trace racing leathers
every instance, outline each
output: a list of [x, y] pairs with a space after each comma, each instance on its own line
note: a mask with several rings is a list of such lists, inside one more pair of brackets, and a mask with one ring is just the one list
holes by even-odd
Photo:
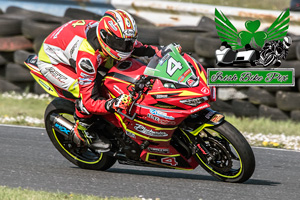
[[[101, 51], [101, 47], [97, 39], [96, 28], [99, 22], [92, 20], [73, 20], [63, 25], [52, 32], [45, 40], [40, 50], [38, 57], [38, 66], [42, 74], [52, 83], [65, 91], [67, 91], [80, 100], [76, 100], [76, 115], [80, 118], [90, 118], [92, 114], [105, 114], [109, 112], [106, 106], [107, 102], [99, 93], [99, 89], [101, 78], [99, 78], [98, 68], [109, 68], [113, 66], [114, 60]], [[137, 40], [134, 45], [134, 49], [131, 55], [138, 56], [145, 56], [152, 57], [158, 49], [152, 46], [144, 45]]]

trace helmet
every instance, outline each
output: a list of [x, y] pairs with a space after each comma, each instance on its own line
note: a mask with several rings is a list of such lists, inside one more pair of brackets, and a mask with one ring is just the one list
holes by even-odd
[[292, 41], [291, 37], [287, 36], [286, 35], [283, 39], [283, 45], [284, 49], [288, 49], [292, 43]]
[[96, 30], [98, 40], [102, 48], [102, 51], [107, 54], [113, 58], [117, 60], [124, 60], [129, 57], [134, 49], [134, 43], [136, 42], [137, 34], [137, 27], [135, 22], [133, 18], [130, 14], [125, 11], [119, 9], [117, 10], [110, 10], [106, 11], [104, 15], [100, 20]]

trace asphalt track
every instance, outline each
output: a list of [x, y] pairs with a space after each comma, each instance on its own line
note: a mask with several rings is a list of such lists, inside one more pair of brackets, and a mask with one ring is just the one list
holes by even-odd
[[147, 199], [149, 198], [172, 199], [201, 199], [205, 200], [212, 199], [231, 199], [244, 200], [254, 199], [258, 200], [265, 199], [276, 199], [285, 200], [300, 199], [300, 152], [283, 150], [260, 148], [253, 148], [256, 159], [256, 170], [251, 179], [242, 184], [236, 184], [221, 182], [217, 180], [208, 174], [200, 167], [192, 171], [185, 171], [131, 166], [116, 164], [110, 169], [104, 172], [100, 171], [84, 170], [77, 167], [65, 159], [59, 153], [51, 143], [44, 129], [27, 127], [0, 125], [0, 185], [4, 186], [28, 188], [36, 190], [55, 191], [60, 191], [68, 193], [74, 193], [91, 194], [103, 197], [108, 196], [126, 197], [141, 196]]

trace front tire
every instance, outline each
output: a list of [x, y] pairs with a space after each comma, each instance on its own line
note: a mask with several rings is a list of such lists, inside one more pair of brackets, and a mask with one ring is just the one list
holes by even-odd
[[66, 158], [71, 162], [81, 168], [87, 169], [98, 170], [106, 170], [110, 168], [116, 161], [116, 159], [112, 157], [108, 156], [104, 153], [97, 153], [88, 148], [77, 147], [75, 143], [70, 140], [54, 129], [54, 124], [50, 119], [50, 115], [57, 114], [69, 119], [69, 120], [73, 120], [73, 114], [75, 110], [75, 106], [73, 102], [60, 98], [56, 98], [47, 106], [44, 117], [46, 130], [49, 137], [51, 141], [58, 151]]
[[237, 182], [239, 183], [247, 181], [252, 175], [254, 171], [255, 167], [255, 158], [252, 150], [248, 142], [238, 130], [232, 125], [228, 122], [224, 121], [221, 125], [214, 127], [205, 128], [203, 132], [205, 136], [202, 138], [205, 142], [205, 148], [209, 151], [211, 155], [214, 155], [214, 160], [210, 160], [200, 151], [194, 155], [199, 164], [209, 173], [213, 176], [223, 181], [230, 182]]

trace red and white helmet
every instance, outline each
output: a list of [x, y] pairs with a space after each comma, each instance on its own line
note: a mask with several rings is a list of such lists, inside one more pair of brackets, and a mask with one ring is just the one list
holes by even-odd
[[135, 22], [133, 18], [130, 14], [125, 11], [119, 9], [117, 10], [110, 10], [106, 11], [103, 17], [101, 18], [97, 27], [97, 34], [98, 40], [102, 48], [102, 51], [117, 60], [125, 60], [130, 56], [134, 49], [134, 43], [136, 42], [137, 34], [137, 27]]

